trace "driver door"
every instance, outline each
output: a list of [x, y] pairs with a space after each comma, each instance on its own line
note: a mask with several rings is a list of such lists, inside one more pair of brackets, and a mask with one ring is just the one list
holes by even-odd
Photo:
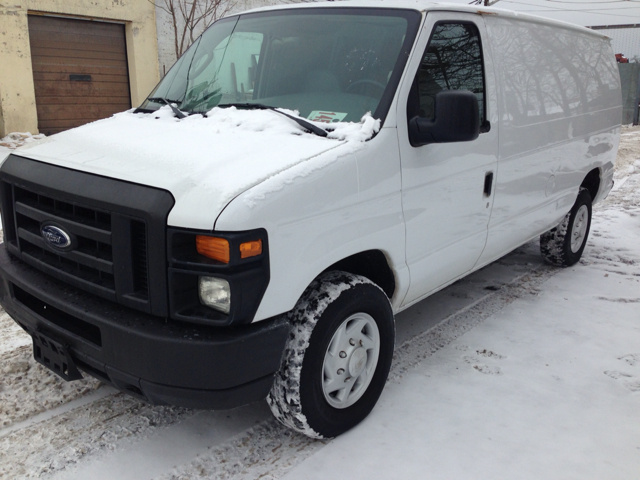
[[[494, 182], [496, 176], [498, 144], [497, 123], [497, 112], [495, 79], [491, 57], [485, 41], [485, 27], [483, 19], [478, 15], [443, 12], [428, 13], [415, 55], [408, 68], [413, 73], [404, 84], [399, 98], [398, 131], [401, 156], [402, 182], [402, 203], [406, 226], [406, 256], [411, 278], [410, 286], [402, 306], [407, 306], [450, 283], [472, 270], [484, 249], [493, 200]], [[414, 147], [409, 141], [408, 120], [414, 116], [434, 119], [434, 101], [436, 93], [442, 90], [470, 90], [476, 95], [480, 109], [481, 133], [477, 139], [465, 142], [435, 143]]]

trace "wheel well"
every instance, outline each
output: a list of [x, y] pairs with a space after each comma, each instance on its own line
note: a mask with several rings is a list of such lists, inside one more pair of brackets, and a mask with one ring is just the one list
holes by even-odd
[[378, 285], [384, 292], [391, 299], [395, 291], [395, 278], [393, 273], [384, 254], [378, 250], [371, 250], [356, 254], [339, 261], [329, 267], [324, 271], [339, 270], [366, 277]]
[[600, 184], [600, 173], [598, 169], [594, 169], [589, 172], [581, 184], [581, 188], [585, 188], [589, 191], [592, 201], [595, 200], [599, 190]]

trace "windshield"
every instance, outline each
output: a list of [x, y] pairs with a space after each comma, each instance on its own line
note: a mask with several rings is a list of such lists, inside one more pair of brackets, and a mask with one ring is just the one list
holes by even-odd
[[164, 100], [177, 104], [180, 110], [190, 113], [204, 113], [219, 105], [242, 104], [258, 104], [298, 111], [301, 117], [322, 122], [358, 121], [369, 111], [377, 118], [385, 118], [418, 28], [420, 13], [410, 10], [376, 9], [316, 8], [284, 10], [235, 16], [216, 22], [184, 54], [141, 106], [140, 111], [154, 111], [166, 104]]

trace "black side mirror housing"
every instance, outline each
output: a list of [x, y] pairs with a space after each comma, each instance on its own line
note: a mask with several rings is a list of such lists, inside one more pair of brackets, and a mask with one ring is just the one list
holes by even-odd
[[415, 116], [409, 120], [409, 138], [411, 145], [415, 147], [432, 143], [445, 143], [471, 141], [477, 139], [480, 132], [479, 105], [475, 94], [466, 90], [449, 90], [438, 92], [435, 97], [435, 119], [432, 120]]

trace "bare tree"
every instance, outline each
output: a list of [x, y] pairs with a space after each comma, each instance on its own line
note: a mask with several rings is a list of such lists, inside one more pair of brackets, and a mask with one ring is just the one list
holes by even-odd
[[223, 17], [236, 6], [236, 0], [148, 0], [158, 8], [169, 14], [174, 35], [174, 42], [176, 58], [179, 58], [186, 49], [194, 42], [198, 35], [217, 19]]

